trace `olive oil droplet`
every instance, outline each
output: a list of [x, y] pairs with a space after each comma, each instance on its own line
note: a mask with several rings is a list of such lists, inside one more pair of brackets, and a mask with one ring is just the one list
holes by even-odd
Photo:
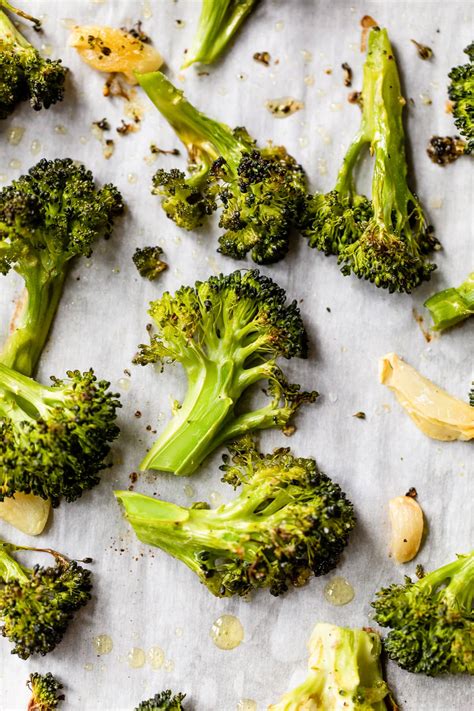
[[257, 705], [255, 701], [251, 699], [242, 699], [238, 702], [237, 707], [237, 711], [257, 711]]
[[145, 652], [140, 648], [134, 647], [127, 653], [127, 662], [130, 668], [140, 668], [144, 666], [146, 658]]
[[112, 651], [113, 647], [113, 642], [110, 636], [102, 634], [95, 637], [93, 641], [94, 647], [98, 655], [104, 655], [108, 654]]
[[347, 604], [353, 600], [354, 596], [354, 590], [350, 583], [344, 578], [337, 575], [328, 582], [324, 590], [325, 599], [330, 603], [336, 606], [339, 606]]
[[244, 631], [241, 623], [238, 618], [232, 615], [225, 614], [221, 616], [214, 622], [210, 631], [210, 635], [216, 646], [223, 650], [230, 650], [235, 648], [242, 642], [244, 635]]
[[165, 660], [165, 655], [163, 649], [158, 646], [154, 646], [149, 649], [147, 655], [149, 663], [152, 669], [156, 670], [160, 669], [163, 665]]

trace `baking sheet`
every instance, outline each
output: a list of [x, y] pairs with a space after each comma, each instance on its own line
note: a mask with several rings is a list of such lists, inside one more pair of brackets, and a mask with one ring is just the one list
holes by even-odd
[[[92, 168], [99, 182], [112, 181], [122, 190], [128, 209], [109, 242], [97, 245], [93, 258], [73, 265], [39, 374], [43, 379], [71, 368], [93, 368], [122, 391], [121, 437], [114, 449], [115, 467], [75, 505], [62, 504], [39, 542], [78, 557], [93, 556], [94, 600], [79, 614], [60, 647], [47, 657], [25, 662], [11, 655], [8, 641], [0, 641], [0, 709], [25, 709], [27, 676], [33, 670], [56, 673], [66, 686], [65, 711], [126, 710], [165, 687], [187, 692], [196, 711], [233, 711], [241, 698], [253, 699], [262, 711], [305, 674], [308, 637], [317, 620], [356, 626], [368, 625], [374, 590], [413, 571], [416, 564], [397, 566], [388, 556], [387, 500], [415, 485], [428, 523], [428, 537], [416, 561], [432, 569], [472, 546], [472, 445], [434, 442], [421, 434], [377, 379], [377, 358], [392, 349], [452, 393], [465, 400], [470, 385], [474, 320], [427, 344], [412, 314], [434, 290], [461, 282], [472, 268], [472, 167], [468, 158], [444, 169], [430, 163], [424, 150], [432, 133], [454, 134], [452, 118], [444, 112], [448, 70], [465, 59], [462, 50], [472, 38], [472, 2], [325, 2], [264, 0], [223, 60], [200, 77], [195, 69], [179, 72], [184, 49], [189, 46], [201, 4], [196, 1], [31, 0], [31, 12], [43, 16], [45, 35], [36, 39], [71, 69], [64, 103], [36, 114], [24, 106], [0, 126], [0, 178], [5, 184], [42, 158], [72, 156]], [[138, 343], [146, 340], [147, 303], [161, 293], [221, 271], [229, 272], [240, 265], [216, 254], [216, 225], [194, 235], [183, 232], [167, 219], [149, 190], [152, 173], [160, 166], [184, 165], [184, 158], [160, 156], [153, 165], [145, 161], [151, 141], [166, 149], [181, 146], [144, 94], [137, 97], [143, 111], [141, 130], [124, 138], [113, 132], [117, 150], [107, 162], [90, 123], [106, 116], [114, 129], [125, 115], [123, 102], [102, 97], [103, 77], [82, 64], [67, 43], [69, 21], [127, 26], [139, 18], [166, 59], [170, 75], [202, 110], [233, 125], [245, 125], [256, 138], [283, 144], [304, 164], [314, 189], [330, 190], [345, 149], [359, 122], [359, 110], [348, 103], [340, 64], [346, 60], [354, 70], [353, 89], [360, 88], [363, 57], [359, 50], [359, 18], [368, 13], [387, 26], [396, 51], [408, 104], [406, 118], [416, 187], [445, 249], [437, 255], [438, 273], [412, 296], [390, 295], [356, 279], [342, 277], [333, 259], [311, 250], [296, 236], [287, 260], [264, 270], [286, 288], [290, 298], [299, 298], [312, 343], [309, 361], [288, 363], [289, 374], [322, 394], [316, 405], [302, 412], [290, 442], [278, 432], [266, 432], [261, 439], [264, 449], [288, 443], [299, 456], [315, 456], [323, 470], [341, 484], [357, 507], [358, 525], [337, 573], [346, 577], [355, 589], [355, 599], [343, 608], [327, 604], [322, 591], [333, 573], [277, 600], [264, 592], [247, 601], [214, 599], [185, 566], [137, 542], [124, 521], [111, 491], [126, 487], [152, 437], [145, 426], [161, 429], [170, 412], [170, 397], [180, 397], [185, 387], [179, 366], [167, 368], [165, 375], [130, 364]], [[416, 678], [389, 663], [387, 677], [405, 711], [461, 710], [468, 706], [468, 678]], [[190, 479], [141, 474], [134, 489], [184, 504], [190, 503], [188, 484], [197, 500], [229, 496], [217, 472], [219, 453]], [[153, 285], [139, 278], [130, 258], [136, 246], [159, 243], [171, 268]], [[231, 652], [217, 649], [208, 635], [212, 624], [223, 612], [237, 615], [245, 630], [244, 642]], [[128, 667], [127, 656], [133, 647], [148, 651], [153, 645], [163, 648], [168, 663], [160, 669]], [[305, 109], [284, 120], [275, 119], [264, 107], [265, 100], [290, 95], [305, 102]], [[0, 326], [3, 333], [20, 283], [12, 276], [1, 280]], [[98, 658], [92, 641], [99, 634], [111, 635], [112, 653]], [[420, 61], [411, 38], [433, 47], [433, 60]], [[0, 534], [26, 544], [29, 540], [0, 521]], [[9, 131], [18, 125], [26, 130], [19, 145], [8, 144]], [[268, 51], [273, 60], [268, 68], [251, 59], [255, 51]], [[368, 415], [365, 421], [351, 416], [361, 409]]]

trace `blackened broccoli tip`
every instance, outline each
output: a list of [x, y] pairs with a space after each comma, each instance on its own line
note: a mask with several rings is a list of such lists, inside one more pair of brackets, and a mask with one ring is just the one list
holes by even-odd
[[302, 684], [283, 695], [279, 703], [270, 706], [268, 711], [294, 711], [305, 708], [313, 708], [330, 709], [343, 708], [348, 711], [396, 711], [397, 707], [387, 683], [384, 679], [380, 658], [382, 647], [379, 635], [371, 629], [351, 629], [325, 623], [318, 623], [314, 628], [308, 646], [310, 654], [308, 676]]
[[108, 390], [110, 383], [104, 380], [97, 380], [92, 370], [84, 372], [68, 371], [66, 379], [53, 378], [52, 386], [45, 386], [26, 376], [22, 375], [0, 363], [0, 501], [13, 496], [16, 492], [31, 493], [51, 501], [53, 506], [57, 506], [61, 498], [72, 502], [99, 482], [99, 472], [107, 466], [105, 461], [110, 450], [110, 443], [120, 434], [116, 421], [117, 409], [121, 406], [117, 395]]
[[186, 694], [180, 693], [175, 694], [170, 690], [166, 690], [156, 694], [153, 698], [141, 702], [136, 708], [135, 711], [185, 711], [185, 708], [182, 702], [185, 698]]
[[466, 153], [471, 153], [474, 149], [474, 41], [464, 50], [470, 61], [463, 65], [454, 67], [449, 74], [450, 83], [448, 87], [448, 94], [451, 101], [454, 102], [453, 110], [454, 122], [458, 130], [467, 142]]
[[375, 620], [383, 627], [391, 628], [383, 644], [390, 658], [407, 671], [434, 676], [443, 674], [474, 673], [474, 656], [472, 642], [474, 631], [474, 621], [472, 615], [472, 606], [474, 599], [474, 551], [466, 555], [459, 555], [456, 560], [428, 574], [414, 582], [407, 576], [403, 584], [392, 584], [379, 590], [372, 605], [375, 610]]
[[0, 119], [5, 119], [13, 112], [18, 103], [28, 100], [33, 109], [38, 110], [42, 108], [48, 109], [51, 105], [62, 100], [64, 95], [64, 86], [67, 68], [62, 65], [61, 60], [53, 60], [43, 57], [36, 48], [32, 46], [16, 27], [5, 11], [10, 12], [33, 22], [35, 27], [39, 27], [39, 21], [14, 7], [6, 0], [0, 0]]
[[[15, 545], [0, 540], [0, 634], [14, 644], [12, 652], [24, 660], [35, 654], [44, 655], [52, 651], [61, 641], [70, 623], [78, 609], [87, 604], [91, 596], [91, 572], [78, 564], [55, 551]], [[55, 563], [47, 568], [36, 564], [31, 569], [18, 562], [14, 554], [18, 551], [27, 552], [47, 553], [53, 557]]]
[[288, 448], [276, 450], [273, 454], [261, 454], [250, 437], [245, 437], [231, 445], [222, 465], [223, 481], [241, 490], [234, 500], [211, 510], [203, 504], [186, 508], [127, 491], [114, 492], [125, 511], [125, 515], [141, 542], [159, 547], [187, 565], [213, 594], [221, 597], [244, 596], [254, 589], [268, 589], [272, 595], [284, 594], [289, 588], [303, 586], [312, 575], [325, 575], [336, 566], [355, 524], [354, 508], [340, 487], [321, 472], [314, 460], [294, 457]]
[[424, 305], [429, 311], [431, 315], [433, 323], [432, 330], [441, 331], [447, 329], [462, 322], [474, 314], [474, 272], [471, 272], [463, 283], [457, 287], [451, 287], [434, 294], [425, 301]]
[[[369, 35], [367, 57], [364, 66], [361, 125], [358, 132], [347, 151], [333, 190], [327, 194], [318, 194], [308, 198], [301, 226], [302, 234], [308, 238], [310, 246], [337, 256], [343, 275], [354, 274], [392, 292], [409, 292], [429, 278], [436, 265], [427, 262], [427, 253], [438, 245], [418, 199], [408, 186], [402, 113], [405, 102], [402, 96], [396, 62], [386, 29], [373, 28]], [[371, 199], [357, 192], [355, 170], [361, 156], [367, 149], [374, 158]]]
[[25, 174], [0, 190], [0, 274], [6, 274], [11, 270], [16, 271], [25, 283], [26, 295], [16, 316], [14, 327], [0, 354], [0, 362], [27, 375], [32, 375], [47, 338], [58, 305], [71, 258], [81, 256], [90, 257], [95, 239], [108, 238], [111, 234], [115, 217], [123, 211], [122, 196], [111, 183], [96, 189], [92, 173], [83, 166], [68, 158], [52, 160], [43, 159]]
[[185, 229], [192, 230], [202, 225], [206, 217], [219, 208], [220, 214], [219, 226], [225, 230], [219, 240], [219, 252], [241, 260], [250, 252], [253, 260], [259, 264], [273, 263], [283, 258], [288, 251], [290, 231], [299, 218], [307, 194], [305, 173], [302, 168], [284, 147], [270, 145], [264, 148], [258, 148], [255, 141], [243, 127], [233, 129], [204, 115], [188, 102], [182, 91], [173, 86], [163, 74], [156, 72], [137, 76], [139, 82], [155, 105], [172, 127], [187, 149], [189, 157], [189, 175], [175, 168], [169, 171], [159, 170], [153, 178], [153, 192], [164, 197], [162, 205], [168, 216]]
[[223, 53], [247, 17], [259, 0], [202, 0], [201, 11], [196, 31], [191, 48], [187, 51], [182, 70], [197, 62], [206, 65], [214, 63]]
[[27, 685], [32, 694], [28, 705], [27, 711], [54, 711], [66, 697], [61, 691], [63, 686], [50, 672], [43, 674], [34, 672], [30, 674]]
[[466, 142], [455, 136], [432, 136], [427, 147], [427, 154], [432, 162], [439, 165], [444, 166], [454, 162], [461, 156], [466, 154], [466, 150], [467, 146]]
[[163, 251], [161, 247], [157, 246], [148, 246], [141, 248], [137, 248], [132, 258], [134, 264], [141, 276], [151, 281], [155, 280], [168, 266], [161, 258]]
[[[287, 304], [285, 291], [273, 281], [256, 270], [242, 271], [238, 270], [228, 275], [210, 276], [207, 281], [197, 282], [194, 287], [183, 286], [174, 295], [166, 291], [161, 298], [151, 303], [149, 312], [154, 322], [156, 332], [150, 331], [150, 345], [141, 345], [135, 360], [138, 364], [180, 362], [187, 376], [188, 390], [183, 402], [141, 463], [141, 468], [169, 471], [179, 475], [191, 475], [206, 457], [221, 444], [253, 430], [285, 426], [301, 405], [315, 400], [318, 393], [302, 391], [299, 385], [289, 383], [278, 364], [277, 358], [307, 357], [307, 336], [296, 300]], [[253, 384], [267, 381], [269, 401], [264, 407], [245, 411], [240, 402], [243, 395]]]

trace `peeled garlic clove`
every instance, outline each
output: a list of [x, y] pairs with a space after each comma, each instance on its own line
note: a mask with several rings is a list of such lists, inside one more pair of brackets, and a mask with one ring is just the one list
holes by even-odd
[[423, 513], [421, 507], [413, 497], [407, 496], [401, 496], [393, 498], [389, 502], [389, 515], [392, 529], [391, 546], [391, 553], [397, 562], [402, 563], [412, 560], [417, 554], [420, 547], [423, 531]]
[[32, 494], [17, 493], [12, 497], [6, 497], [3, 502], [0, 502], [0, 518], [9, 523], [19, 530], [26, 534], [34, 536], [39, 534], [43, 531], [48, 519], [51, 507], [50, 502]]

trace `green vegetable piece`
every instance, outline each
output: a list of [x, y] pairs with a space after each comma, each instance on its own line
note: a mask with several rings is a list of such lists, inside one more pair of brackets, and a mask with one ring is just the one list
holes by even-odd
[[65, 698], [64, 694], [58, 693], [63, 689], [63, 685], [49, 672], [45, 675], [35, 672], [30, 674], [27, 684], [32, 693], [29, 703], [27, 711], [54, 711]]
[[451, 71], [448, 75], [451, 81], [448, 87], [448, 93], [450, 100], [454, 102], [453, 112], [455, 125], [467, 142], [466, 153], [471, 153], [474, 149], [474, 41], [464, 51], [470, 60], [467, 64], [455, 67]]
[[162, 272], [168, 268], [167, 264], [161, 260], [161, 255], [164, 253], [160, 246], [148, 246], [143, 248], [137, 248], [132, 258], [135, 265], [140, 275], [141, 276], [151, 281], [155, 280], [159, 275]]
[[170, 690], [166, 690], [156, 694], [155, 696], [149, 700], [143, 701], [136, 707], [135, 711], [185, 711], [185, 707], [182, 703], [186, 695], [181, 693], [175, 694]]
[[451, 327], [463, 321], [474, 314], [474, 271], [467, 278], [458, 288], [449, 288], [441, 291], [431, 296], [423, 305], [430, 311], [433, 322], [433, 330], [441, 331]]

